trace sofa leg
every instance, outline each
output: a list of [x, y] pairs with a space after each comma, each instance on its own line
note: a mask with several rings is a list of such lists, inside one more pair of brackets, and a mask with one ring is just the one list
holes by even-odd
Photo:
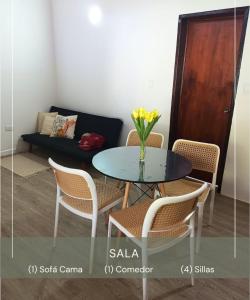
[[29, 144], [29, 152], [32, 153], [32, 144]]
[[83, 162], [81, 162], [80, 166], [80, 170], [81, 169], [85, 171], [88, 171], [90, 168], [90, 164]]

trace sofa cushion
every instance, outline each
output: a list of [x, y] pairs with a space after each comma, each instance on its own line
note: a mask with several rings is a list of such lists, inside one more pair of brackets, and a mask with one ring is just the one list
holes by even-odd
[[56, 151], [66, 154], [79, 160], [88, 162], [90, 163], [94, 155], [103, 150], [103, 149], [104, 148], [91, 151], [84, 151], [79, 148], [79, 145], [77, 141], [73, 139], [54, 137], [50, 137], [46, 135], [42, 135], [38, 133], [33, 133], [35, 134], [26, 134], [22, 135], [23, 140], [29, 143], [33, 144]]
[[44, 120], [43, 121], [41, 129], [40, 134], [45, 135], [51, 135], [53, 126], [56, 116], [45, 116]]
[[49, 112], [51, 113], [45, 112], [38, 112], [37, 121], [37, 131], [40, 132], [41, 132], [42, 127], [44, 120], [46, 116], [57, 117], [55, 116], [59, 113], [55, 112]]
[[52, 106], [49, 112], [58, 112], [58, 114], [66, 116], [73, 115], [78, 115], [75, 130], [75, 140], [79, 141], [82, 135], [83, 134], [89, 132], [95, 132], [105, 137], [106, 141], [105, 145], [107, 148], [116, 147], [118, 144], [120, 134], [123, 122], [120, 119], [101, 116], [84, 113]]

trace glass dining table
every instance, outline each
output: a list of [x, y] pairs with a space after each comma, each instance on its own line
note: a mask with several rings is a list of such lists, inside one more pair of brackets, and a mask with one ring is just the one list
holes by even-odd
[[140, 147], [136, 146], [124, 146], [122, 147], [111, 148], [100, 152], [93, 157], [92, 164], [99, 172], [106, 176], [126, 183], [124, 197], [122, 207], [123, 208], [127, 207], [128, 197], [131, 184], [144, 184], [148, 186], [148, 190], [153, 188], [157, 188], [161, 194], [165, 194], [164, 186], [163, 183], [180, 179], [190, 174], [192, 170], [192, 166], [190, 161], [184, 157], [169, 150], [152, 147], [146, 147], [144, 162], [139, 160], [139, 155]]

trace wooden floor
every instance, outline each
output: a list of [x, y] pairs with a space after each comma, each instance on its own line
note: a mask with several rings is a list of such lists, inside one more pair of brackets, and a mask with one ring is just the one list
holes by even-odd
[[[132, 300], [141, 299], [142, 292], [141, 285], [141, 280], [133, 279], [27, 279], [8, 280], [4, 279], [2, 283], [2, 300], [21, 300], [42, 299], [51, 300], [55, 299], [66, 300], [112, 300], [127, 299]], [[48, 170], [24, 179], [14, 174], [14, 236], [52, 236], [53, 228], [55, 201], [55, 183], [52, 173]], [[249, 298], [249, 279], [196, 279], [194, 287], [190, 287], [188, 279], [150, 279], [149, 283], [150, 299], [158, 300], [169, 299], [179, 300], [183, 299], [198, 300], [245, 300]], [[209, 227], [204, 225], [203, 236], [233, 236], [233, 203], [232, 199], [216, 195], [215, 210], [213, 226]], [[59, 236], [90, 236], [90, 222], [81, 219], [62, 209], [60, 213]], [[2, 168], [1, 178], [2, 188], [1, 194], [2, 198], [2, 236], [9, 237], [11, 233], [11, 172], [6, 169]], [[249, 236], [249, 205], [237, 201], [237, 224], [238, 236]], [[106, 237], [107, 233], [103, 218], [99, 218], [98, 234]], [[206, 207], [204, 221], [206, 225], [208, 217], [208, 207]]]

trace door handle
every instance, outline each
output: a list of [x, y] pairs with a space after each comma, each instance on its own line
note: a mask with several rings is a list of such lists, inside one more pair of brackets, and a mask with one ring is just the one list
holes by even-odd
[[224, 111], [224, 113], [228, 113], [232, 110], [229, 108], [225, 108]]

